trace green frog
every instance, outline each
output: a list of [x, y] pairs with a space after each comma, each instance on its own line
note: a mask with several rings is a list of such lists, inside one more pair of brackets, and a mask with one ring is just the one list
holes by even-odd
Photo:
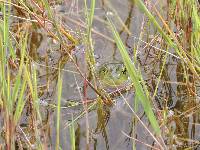
[[108, 86], [112, 87], [124, 85], [126, 83], [127, 83], [129, 78], [128, 75], [125, 65], [122, 63], [107, 63], [105, 64], [101, 65], [97, 72], [98, 77], [100, 81], [103, 85], [104, 86]]
[[[101, 84], [107, 88], [113, 88], [120, 87], [120, 94], [119, 93], [119, 91], [114, 91], [108, 94], [110, 96], [108, 97], [113, 97], [117, 96], [126, 91], [131, 89], [132, 85], [127, 85], [128, 82], [129, 84], [129, 77], [126, 69], [123, 63], [107, 63], [102, 65], [97, 69], [97, 73], [98, 79], [99, 79]], [[61, 108], [67, 108], [77, 106], [83, 103], [81, 101], [73, 100], [69, 100], [69, 99], [64, 102], [65, 103], [63, 107]], [[96, 102], [95, 101], [95, 100], [91, 100], [91, 102]], [[51, 107], [57, 107], [55, 106], [51, 105], [53, 106]], [[88, 101], [89, 102], [90, 104], [90, 101]]]

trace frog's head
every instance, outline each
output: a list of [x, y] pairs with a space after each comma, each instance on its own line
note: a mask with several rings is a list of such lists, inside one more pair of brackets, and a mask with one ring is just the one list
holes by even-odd
[[127, 71], [123, 63], [107, 63], [109, 64], [105, 64], [100, 67], [97, 73], [98, 73], [98, 76], [101, 82], [107, 85], [115, 86], [116, 85], [120, 85], [124, 83], [124, 82], [128, 80], [128, 76]]

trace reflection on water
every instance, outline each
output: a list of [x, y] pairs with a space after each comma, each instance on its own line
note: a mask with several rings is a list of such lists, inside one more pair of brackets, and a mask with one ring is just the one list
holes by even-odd
[[[164, 126], [165, 133], [164, 140], [171, 149], [183, 149], [199, 143], [194, 141], [200, 141], [199, 132], [199, 100], [196, 94], [200, 94], [198, 87], [199, 86], [194, 76], [181, 62], [179, 58], [175, 57], [173, 49], [168, 50], [173, 53], [166, 58], [166, 52], [158, 49], [166, 47], [164, 42], [158, 34], [157, 31], [150, 26], [147, 18], [142, 15], [135, 7], [133, 3], [127, 0], [122, 1], [118, 0], [106, 1], [107, 0], [97, 1], [94, 25], [93, 40], [97, 64], [97, 68], [103, 64], [122, 60], [116, 46], [111, 39], [111, 34], [108, 27], [105, 23], [108, 12], [112, 13], [114, 19], [118, 30], [126, 46], [129, 53], [133, 60], [137, 59], [137, 65], [141, 67], [141, 71], [151, 96], [153, 96], [159, 77], [160, 81], [158, 86], [157, 93], [153, 100], [156, 110], [162, 114], [166, 112], [172, 114], [166, 114], [167, 122]], [[49, 141], [49, 148], [55, 147], [56, 131], [56, 96], [57, 76], [58, 70], [56, 69], [60, 63], [63, 70], [63, 84], [62, 105], [68, 106], [62, 109], [61, 122], [61, 147], [64, 149], [70, 149], [70, 135], [69, 130], [66, 126], [70, 123], [72, 116], [75, 118], [79, 116], [83, 109], [82, 105], [69, 107], [69, 99], [81, 101], [84, 84], [83, 78], [78, 74], [74, 64], [70, 60], [65, 50], [60, 43], [58, 43], [48, 34], [38, 27], [30, 28], [29, 35], [29, 55], [38, 67], [39, 85], [39, 94], [41, 101], [41, 110], [44, 124], [41, 125], [43, 129], [43, 136], [45, 141]], [[138, 140], [153, 146], [156, 145], [153, 139], [140, 123], [134, 123], [134, 116], [127, 103], [132, 107], [134, 107], [135, 98], [134, 93], [134, 89], [124, 93], [123, 96], [118, 96], [113, 98], [115, 101], [114, 105], [110, 107], [97, 103], [94, 108], [89, 111], [88, 118], [83, 115], [75, 122], [75, 133], [76, 149], [86, 149], [87, 132], [86, 127], [86, 119], [89, 123], [89, 145], [90, 149], [133, 149], [133, 140], [124, 135], [122, 131], [130, 136], [138, 139]], [[84, 20], [83, 3], [81, 0], [78, 4], [74, 1], [70, 3], [67, 1], [61, 5], [57, 5], [54, 10], [58, 20], [66, 27], [72, 28], [74, 36], [84, 36], [80, 34], [86, 29], [81, 25]], [[72, 46], [68, 50], [73, 52], [72, 54], [81, 70], [84, 72], [84, 62], [85, 46], [79, 45], [74, 46], [70, 40]], [[139, 109], [137, 113], [141, 120], [148, 124], [147, 118], [145, 117], [141, 106], [139, 104]], [[31, 133], [31, 127], [27, 126], [29, 119], [29, 115], [24, 114], [24, 129]], [[88, 99], [93, 99], [97, 96], [94, 91], [88, 87], [87, 92]], [[136, 149], [148, 149], [143, 143], [136, 142]], [[27, 107], [27, 114], [31, 114], [31, 108]], [[113, 90], [105, 86], [105, 91]], [[163, 68], [163, 61], [166, 59], [166, 63]], [[185, 78], [185, 72], [189, 78]], [[162, 70], [162, 76], [159, 75]], [[63, 40], [67, 40], [65, 36]], [[162, 126], [163, 121], [160, 121]]]

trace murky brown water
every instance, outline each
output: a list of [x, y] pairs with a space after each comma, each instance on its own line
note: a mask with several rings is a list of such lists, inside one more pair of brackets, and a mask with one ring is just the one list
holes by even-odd
[[[117, 28], [126, 46], [129, 53], [132, 58], [136, 55], [138, 61], [136, 64], [140, 66], [143, 77], [147, 85], [151, 95], [153, 95], [162, 66], [163, 61], [166, 53], [159, 49], [165, 47], [156, 29], [148, 25], [148, 19], [133, 5], [131, 1], [125, 0], [113, 0], [109, 1], [103, 0], [98, 0], [95, 11], [93, 39], [95, 54], [97, 68], [105, 63], [120, 62], [121, 58], [115, 44], [113, 43], [111, 33], [108, 26], [105, 23], [107, 15], [113, 16]], [[166, 130], [163, 138], [167, 145], [172, 149], [183, 149], [192, 146], [193, 142], [200, 140], [199, 115], [199, 83], [195, 81], [193, 75], [188, 71], [191, 75], [186, 83], [183, 74], [184, 69], [181, 64], [180, 59], [175, 55], [173, 50], [169, 50], [171, 54], [168, 55], [159, 86], [158, 87], [158, 93], [154, 100], [157, 109], [164, 110], [168, 110], [168, 121], [164, 130]], [[115, 104], [111, 107], [107, 108], [97, 108], [89, 112], [88, 117], [90, 136], [90, 149], [105, 150], [110, 150], [133, 149], [133, 140], [127, 137], [123, 132], [132, 137], [135, 128], [135, 138], [148, 144], [153, 146], [155, 144], [153, 139], [140, 123], [135, 126], [133, 122], [134, 115], [122, 97], [118, 97]], [[30, 42], [30, 55], [38, 67], [39, 85], [45, 89], [40, 97], [41, 101], [41, 110], [45, 121], [44, 125], [49, 131], [49, 148], [54, 149], [56, 136], [56, 109], [45, 105], [56, 103], [57, 98], [56, 93], [56, 79], [52, 77], [56, 72], [54, 67], [58, 67], [58, 61], [64, 58], [62, 54], [57, 50], [60, 50], [60, 44], [55, 41], [39, 27], [35, 26], [30, 32], [29, 38]], [[71, 33], [81, 39], [81, 33], [85, 32], [84, 23], [84, 5], [82, 1], [77, 2], [75, 1], [67, 1], [61, 5], [56, 5], [54, 11], [57, 20], [62, 22], [64, 26], [72, 29]], [[81, 99], [83, 86], [84, 85], [82, 77], [78, 74], [74, 64], [70, 61], [66, 62], [63, 73], [62, 104], [63, 106], [67, 100]], [[60, 136], [62, 149], [70, 149], [70, 138], [68, 126], [73, 115], [74, 120], [84, 108], [80, 107], [72, 107], [70, 108], [63, 108], [61, 112], [61, 129]], [[77, 149], [86, 149], [86, 119], [85, 115], [75, 122], [75, 132]], [[73, 50], [73, 55], [82, 71], [88, 73], [84, 68], [85, 64], [84, 56], [85, 52], [85, 46], [82, 40]], [[134, 91], [130, 91], [123, 95], [132, 108], [134, 106]], [[143, 113], [142, 107], [139, 105], [138, 117], [148, 125], [147, 119]], [[149, 149], [142, 143], [136, 141], [136, 149], [140, 150]], [[88, 89], [87, 95], [89, 99], [96, 96], [92, 89]], [[145, 29], [141, 39], [140, 36], [142, 25]], [[117, 13], [121, 20], [119, 21], [115, 14]], [[123, 27], [121, 21], [126, 25], [127, 29]], [[135, 49], [137, 49], [137, 54], [135, 54]], [[48, 65], [52, 67], [44, 67]], [[104, 113], [100, 113], [103, 109]], [[150, 43], [149, 45], [144, 42]], [[148, 127], [151, 129], [150, 124]]]

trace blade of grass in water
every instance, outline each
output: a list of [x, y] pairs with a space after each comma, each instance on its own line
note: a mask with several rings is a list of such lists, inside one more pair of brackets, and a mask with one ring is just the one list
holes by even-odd
[[20, 119], [22, 112], [24, 108], [25, 103], [26, 103], [24, 95], [25, 90], [27, 81], [26, 80], [26, 76], [23, 81], [22, 86], [21, 86], [19, 95], [16, 108], [14, 116], [14, 122], [16, 126], [17, 124]]
[[[90, 10], [89, 8], [88, 10], [87, 4], [87, 0], [84, 1], [85, 7], [85, 13], [87, 25], [87, 30], [86, 35], [87, 35], [85, 40], [86, 42], [87, 47], [87, 51], [86, 56], [89, 61], [90, 68], [94, 68], [90, 66], [93, 66], [95, 64], [94, 51], [92, 40], [91, 34], [92, 32], [92, 27], [94, 15], [95, 5], [96, 1], [95, 0], [91, 0], [90, 6]], [[89, 12], [87, 11], [89, 10]]]
[[[2, 4], [1, 6], [1, 10], [3, 10], [4, 15], [4, 19], [2, 23], [1, 21], [1, 41], [0, 45], [1, 43], [0, 59], [1, 60], [0, 63], [1, 63], [0, 70], [1, 76], [0, 74], [1, 84], [1, 92], [2, 98], [6, 99], [6, 91], [7, 87], [6, 80], [5, 70], [6, 64], [6, 48], [7, 42], [6, 38], [7, 40], [8, 31], [7, 18], [5, 12], [6, 14], [6, 8], [5, 4]], [[9, 106], [7, 101], [6, 102], [5, 100], [4, 105]], [[6, 108], [7, 110], [7, 107]]]
[[71, 150], [75, 150], [75, 136], [74, 123], [73, 115], [72, 114], [72, 119], [70, 127], [69, 126], [70, 135], [71, 149]]
[[[4, 31], [3, 29], [4, 35], [4, 46], [6, 50], [10, 50], [9, 51], [9, 55], [10, 55], [14, 58], [16, 56], [13, 48], [11, 44], [12, 43], [9, 36], [9, 19], [11, 7], [11, 0], [8, 0], [8, 2], [6, 5], [4, 2], [3, 7], [3, 12], [4, 22], [3, 20], [4, 24]], [[5, 52], [8, 53], [7, 51]]]
[[87, 5], [87, 1], [85, 0], [85, 7], [86, 11], [87, 23], [88, 26], [87, 31], [87, 35], [89, 39], [91, 38], [91, 34], [93, 19], [94, 15], [95, 3], [96, 3], [95, 0], [91, 0], [90, 8], [90, 12], [88, 13], [87, 9], [88, 11]]
[[138, 73], [127, 52], [125, 47], [122, 41], [121, 40], [119, 35], [114, 25], [110, 19], [108, 18], [109, 23], [111, 27], [112, 32], [116, 43], [119, 50], [123, 59], [123, 61], [125, 65], [130, 76], [131, 80], [132, 81], [134, 85], [135, 91], [136, 94], [143, 106], [145, 112], [153, 128], [157, 135], [160, 135], [160, 130], [159, 125], [153, 112], [151, 106], [150, 102], [147, 96], [148, 95], [145, 95], [143, 88], [140, 83], [140, 78], [141, 80], [142, 76], [138, 76]]
[[21, 56], [19, 69], [16, 80], [14, 84], [13, 92], [12, 96], [12, 100], [15, 102], [16, 101], [18, 92], [20, 88], [19, 88], [21, 81], [21, 77], [24, 64], [24, 58], [27, 45], [27, 41], [28, 33], [26, 33], [25, 37], [23, 33], [20, 38], [21, 39], [22, 39], [20, 42], [22, 46], [20, 47], [22, 47], [21, 50]]
[[[3, 12], [3, 21], [0, 22], [1, 40], [1, 45], [0, 61], [1, 65], [0, 66], [1, 70], [0, 71], [1, 77], [0, 79], [2, 96], [4, 100], [4, 104], [6, 107], [6, 111], [10, 114], [8, 115], [12, 115], [13, 102], [11, 96], [12, 93], [10, 92], [11, 90], [10, 85], [10, 70], [9, 70], [8, 66], [9, 66], [7, 62], [8, 62], [8, 57], [12, 56], [13, 57], [15, 56], [11, 45], [12, 42], [10, 41], [9, 32], [9, 24], [10, 8], [10, 4], [1, 3], [1, 9]], [[7, 67], [8, 69], [6, 69]], [[7, 76], [6, 74], [7, 72]]]
[[32, 65], [33, 71], [33, 78], [32, 76], [33, 80], [33, 104], [35, 105], [33, 105], [37, 114], [38, 119], [41, 123], [42, 121], [42, 120], [40, 112], [39, 103], [40, 105], [38, 96], [37, 83], [37, 79], [36, 66], [34, 65]]
[[[20, 41], [21, 45], [21, 56], [19, 70], [17, 75], [16, 80], [14, 83], [12, 98], [11, 98], [14, 103], [15, 103], [18, 98], [18, 100], [16, 106], [16, 108], [14, 116], [14, 120], [15, 126], [19, 120], [25, 104], [24, 95], [26, 85], [27, 81], [27, 77], [26, 76], [23, 78], [23, 82], [21, 82], [22, 74], [22, 73], [24, 66], [24, 58], [26, 50], [27, 45], [27, 41], [28, 33], [25, 34], [27, 35], [22, 34], [20, 39], [23, 39]], [[20, 89], [20, 94], [19, 92]]]
[[58, 91], [57, 98], [58, 98], [57, 101], [57, 119], [56, 134], [56, 150], [59, 150], [60, 138], [60, 118], [61, 104], [62, 89], [62, 79], [60, 71], [60, 68], [59, 71], [58, 79], [58, 83], [57, 87], [58, 89], [57, 93]]
[[10, 70], [8, 66], [7, 69], [7, 81], [6, 79], [7, 82], [6, 87], [7, 85], [6, 96], [7, 106], [9, 114], [10, 116], [13, 109], [13, 105], [12, 100], [10, 94], [10, 89], [11, 91], [10, 86]]
[[[85, 75], [86, 77], [87, 68], [89, 68], [90, 76], [92, 76], [93, 79], [95, 79], [94, 71], [95, 73], [94, 67], [95, 63], [94, 50], [92, 36], [92, 27], [94, 15], [95, 5], [96, 1], [94, 0], [89, 1], [85, 0], [84, 0], [85, 8], [85, 14], [86, 18], [87, 26], [86, 36], [82, 38], [85, 40], [86, 50], [86, 54], [82, 57], [86, 57], [83, 59], [84, 63], [84, 69]], [[87, 150], [90, 142], [89, 126], [88, 111], [88, 106], [86, 105], [84, 105], [84, 110], [86, 111], [85, 115], [86, 123], [86, 148]], [[84, 80], [84, 88], [86, 91], [86, 80]], [[89, 2], [90, 6], [90, 7], [88, 10], [87, 3], [88, 2]], [[87, 94], [85, 93], [84, 92], [84, 96], [83, 100], [84, 100]], [[96, 81], [94, 80], [95, 87], [96, 87]], [[87, 64], [86, 62], [87, 60]], [[88, 67], [87, 65], [88, 63]]]

